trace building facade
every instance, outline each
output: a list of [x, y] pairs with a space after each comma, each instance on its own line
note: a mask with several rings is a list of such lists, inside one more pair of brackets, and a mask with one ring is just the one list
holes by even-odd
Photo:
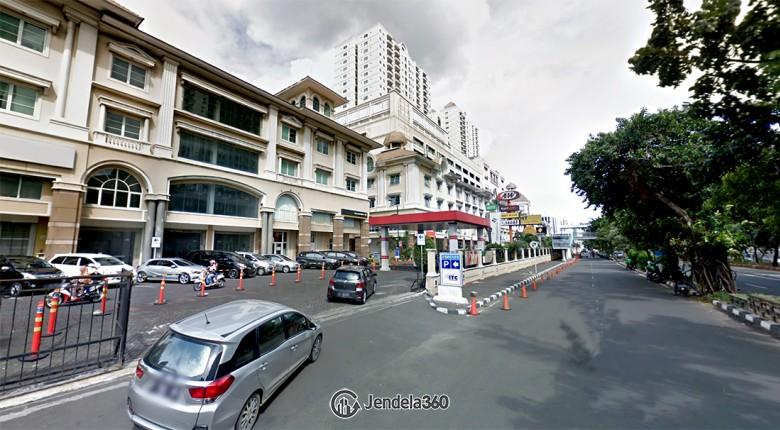
[[[243, 250], [291, 255], [310, 249], [350, 249], [367, 252], [367, 184], [368, 152], [381, 146], [328, 117], [344, 99], [306, 78], [275, 96], [137, 29], [143, 18], [109, 1], [39, 1], [1, 0], [0, 9], [0, 163], [0, 253], [50, 256], [64, 252], [107, 252], [135, 265], [152, 256], [180, 256], [193, 249]], [[290, 102], [303, 96], [310, 100], [302, 106]]]
[[343, 42], [335, 47], [333, 83], [337, 93], [349, 101], [343, 105], [344, 110], [350, 108], [392, 92], [397, 92], [412, 103], [418, 109], [427, 115], [431, 112], [430, 80], [427, 74], [411, 57], [404, 43], [400, 42], [393, 38], [381, 24], [377, 24], [370, 29]]
[[454, 102], [449, 102], [442, 110], [440, 114], [440, 124], [447, 134], [447, 141], [449, 146], [458, 151], [471, 158], [480, 156], [479, 136], [478, 129], [469, 119], [465, 111], [461, 110]]

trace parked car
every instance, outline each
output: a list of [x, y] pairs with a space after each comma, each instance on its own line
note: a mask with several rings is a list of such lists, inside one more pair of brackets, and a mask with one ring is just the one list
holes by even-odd
[[167, 281], [179, 280], [177, 281], [182, 284], [187, 284], [191, 282], [199, 283], [201, 279], [202, 274], [206, 267], [180, 258], [161, 258], [159, 259], [152, 259], [141, 265], [136, 270], [136, 278], [137, 282], [142, 283], [148, 280], [153, 281], [162, 280], [164, 276]]
[[340, 251], [342, 252], [356, 261], [358, 265], [367, 266], [369, 265], [369, 261], [368, 258], [360, 256], [360, 255], [353, 251]]
[[6, 256], [0, 256], [0, 280], [14, 280], [14, 282], [0, 283], [0, 290], [2, 294], [7, 296], [16, 297], [23, 293], [25, 289], [41, 288], [53, 285], [59, 285], [61, 281], [62, 272], [44, 260], [36, 257], [15, 255], [10, 255]]
[[128, 388], [127, 413], [134, 424], [143, 428], [166, 429], [234, 429], [248, 430], [255, 427], [261, 407], [302, 364], [316, 362], [320, 354], [323, 334], [320, 326], [302, 313], [277, 303], [255, 300], [240, 300], [221, 305], [198, 313], [170, 325], [169, 329], [149, 350], [138, 363]]
[[293, 271], [297, 271], [299, 266], [297, 262], [283, 255], [277, 254], [266, 254], [262, 256], [266, 258], [276, 266], [276, 271], [280, 271], [286, 273]]
[[324, 263], [326, 269], [334, 269], [339, 265], [339, 261], [335, 259], [327, 257], [320, 252], [314, 251], [305, 251], [298, 254], [296, 261], [300, 264], [302, 268], [308, 268], [321, 269]]
[[358, 259], [351, 256], [341, 251], [322, 251], [323, 255], [330, 258], [336, 259], [339, 263], [339, 265], [358, 265]]
[[237, 253], [229, 251], [213, 250], [199, 250], [195, 251], [191, 251], [187, 254], [186, 259], [197, 264], [208, 267], [211, 260], [216, 260], [218, 267], [218, 271], [224, 272], [226, 276], [235, 279], [239, 278], [239, 274], [243, 271], [244, 277], [252, 277], [256, 275], [256, 271], [253, 265]]
[[[103, 275], [115, 275], [129, 272], [133, 274], [133, 267], [110, 255], [99, 253], [73, 253], [71, 254], [57, 254], [49, 261], [53, 266], [62, 271], [63, 276], [77, 276], [81, 275], [81, 266], [95, 266], [97, 273]], [[110, 277], [108, 280], [109, 284], [113, 284], [121, 282], [121, 278], [117, 277]]]
[[264, 275], [272, 273], [272, 263], [265, 258], [259, 254], [255, 254], [248, 252], [237, 251], [237, 255], [238, 254], [246, 259], [250, 263], [251, 263], [256, 270], [258, 275]]
[[327, 300], [330, 301], [336, 299], [349, 299], [365, 305], [369, 295], [374, 295], [377, 284], [377, 276], [375, 272], [364, 266], [345, 266], [337, 269], [330, 280], [327, 292]]

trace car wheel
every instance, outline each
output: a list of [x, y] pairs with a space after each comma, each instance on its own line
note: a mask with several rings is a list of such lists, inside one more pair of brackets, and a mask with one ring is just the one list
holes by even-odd
[[17, 282], [15, 282], [9, 287], [8, 291], [8, 295], [11, 297], [18, 297], [21, 295], [22, 289], [23, 288], [21, 283]]
[[375, 294], [376, 290], [377, 283], [378, 282], [374, 281], [372, 291], [372, 295]]
[[309, 362], [311, 363], [316, 362], [321, 352], [322, 340], [322, 335], [318, 335], [315, 339], [313, 343], [309, 358]]
[[288, 273], [290, 272], [290, 268], [287, 266], [283, 266], [282, 270], [284, 273]]
[[367, 302], [368, 293], [369, 292], [365, 291], [364, 292], [361, 299], [360, 304], [363, 305]]
[[238, 270], [235, 269], [231, 269], [228, 273], [228, 277], [235, 279], [239, 277], [239, 273]]
[[144, 272], [138, 272], [137, 276], [136, 277], [137, 283], [143, 283], [147, 281], [148, 275]]
[[239, 414], [235, 427], [236, 430], [251, 430], [256, 423], [260, 409], [261, 398], [259, 393], [254, 393], [246, 401]]
[[179, 275], [178, 279], [180, 284], [188, 284], [190, 281], [190, 277], [188, 274], [184, 273], [183, 273]]

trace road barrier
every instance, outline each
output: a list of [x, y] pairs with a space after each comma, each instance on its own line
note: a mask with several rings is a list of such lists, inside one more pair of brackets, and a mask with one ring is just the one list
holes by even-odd
[[158, 300], [154, 302], [154, 305], [163, 305], [167, 303], [166, 299], [165, 298], [165, 290], [166, 286], [165, 275], [164, 273], [160, 284]]
[[23, 362], [36, 362], [48, 356], [48, 354], [41, 354], [40, 351], [44, 314], [45, 302], [42, 298], [37, 304], [36, 307], [31, 345], [29, 354], [19, 357], [19, 360]]
[[239, 281], [238, 286], [236, 289], [236, 291], [245, 291], [243, 275], [243, 270], [240, 270], [239, 273]]
[[47, 332], [42, 337], [51, 337], [60, 334], [60, 332], [56, 332], [56, 327], [57, 317], [59, 305], [59, 297], [53, 297], [51, 301], [49, 312], [49, 319], [47, 328]]
[[93, 316], [107, 316], [111, 314], [107, 312], [107, 307], [108, 285], [108, 279], [103, 277], [103, 284], [101, 302], [100, 309], [93, 311]]
[[272, 269], [271, 282], [270, 280], [269, 286], [275, 286], [276, 284], [276, 278], [275, 265]]

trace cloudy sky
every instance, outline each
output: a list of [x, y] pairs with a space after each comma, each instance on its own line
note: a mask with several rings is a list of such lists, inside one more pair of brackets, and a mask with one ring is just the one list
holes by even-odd
[[433, 105], [438, 108], [454, 100], [479, 128], [483, 157], [530, 198], [532, 212], [561, 217], [571, 222], [584, 222], [595, 216], [570, 190], [565, 158], [584, 144], [589, 134], [613, 129], [615, 118], [627, 116], [646, 106], [651, 110], [683, 103], [688, 97], [687, 89], [658, 89], [655, 78], [637, 76], [628, 69], [627, 60], [649, 36], [653, 17], [643, 0], [400, 0], [394, 1], [374, 0], [119, 0], [125, 6], [145, 17], [143, 30], [274, 93], [307, 74], [327, 84], [333, 84], [333, 47], [380, 21], [396, 39], [405, 42], [413, 58], [428, 72], [433, 84]]

